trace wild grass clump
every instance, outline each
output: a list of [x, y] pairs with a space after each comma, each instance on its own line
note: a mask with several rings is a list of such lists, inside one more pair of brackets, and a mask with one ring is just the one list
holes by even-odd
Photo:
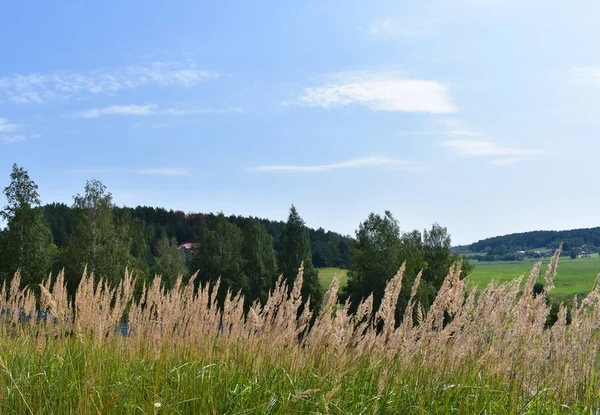
[[[556, 323], [547, 328], [546, 321], [550, 308], [546, 299], [555, 279], [558, 260], [557, 252], [545, 274], [545, 290], [535, 296], [533, 288], [542, 266], [537, 263], [520, 291], [520, 279], [500, 285], [494, 282], [480, 291], [468, 289], [458, 267], [451, 269], [429, 310], [414, 302], [421, 275], [416, 278], [402, 322], [393, 321], [403, 279], [404, 267], [389, 281], [379, 310], [373, 310], [373, 297], [366, 298], [351, 315], [349, 303], [337, 304], [339, 277], [335, 278], [315, 316], [301, 298], [303, 269], [289, 289], [281, 279], [264, 304], [256, 302], [247, 310], [240, 294], [229, 293], [221, 307], [217, 302], [218, 283], [195, 288], [195, 276], [184, 283], [181, 276], [171, 290], [162, 289], [159, 276], [142, 289], [141, 297], [134, 296], [135, 279], [128, 273], [115, 288], [102, 281], [95, 283], [92, 275], [84, 275], [73, 303], [68, 298], [63, 273], [42, 283], [39, 302], [30, 289], [19, 290], [20, 273], [0, 289], [0, 309], [4, 310], [0, 325], [0, 403], [3, 413], [454, 413], [595, 413], [599, 402], [598, 351], [600, 343], [600, 283], [581, 301], [574, 299], [567, 325], [567, 309], [561, 304]], [[35, 318], [48, 310], [48, 319]]]

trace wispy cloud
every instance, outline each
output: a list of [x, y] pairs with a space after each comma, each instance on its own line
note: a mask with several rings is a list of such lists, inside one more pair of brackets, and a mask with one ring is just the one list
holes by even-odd
[[524, 160], [525, 158], [542, 154], [542, 150], [538, 149], [511, 147], [502, 146], [492, 142], [469, 139], [457, 139], [455, 140], [447, 140], [442, 142], [442, 147], [451, 152], [457, 155], [467, 157], [497, 157], [491, 163], [497, 165], [507, 165], [516, 163]]
[[13, 143], [20, 142], [41, 137], [41, 135], [37, 134], [32, 134], [26, 135], [20, 134], [22, 135], [2, 136], [0, 136], [0, 140], [1, 140], [6, 143]]
[[[41, 136], [38, 134], [30, 134], [16, 133], [18, 134], [6, 135], [0, 135], [0, 141], [7, 143], [13, 143], [25, 141], [31, 139], [38, 138]], [[8, 118], [0, 117], [0, 133], [8, 133], [16, 131], [19, 127], [19, 126], [11, 122]]]
[[446, 118], [435, 120], [444, 128], [440, 129], [435, 129], [418, 131], [407, 131], [403, 130], [396, 132], [402, 135], [425, 136], [438, 136], [461, 137], [466, 137], [473, 138], [482, 136], [478, 131], [473, 130], [464, 125], [462, 121], [455, 119], [447, 119]]
[[295, 103], [302, 105], [321, 107], [326, 108], [357, 104], [363, 105], [374, 111], [420, 112], [439, 113], [451, 113], [457, 111], [449, 96], [447, 87], [443, 84], [436, 81], [410, 79], [396, 73], [384, 72], [347, 72], [336, 74], [333, 81], [321, 86], [305, 88], [303, 93]]
[[392, 169], [404, 170], [417, 172], [421, 169], [413, 163], [407, 161], [385, 157], [380, 157], [374, 156], [344, 161], [336, 163], [319, 165], [266, 165], [249, 168], [248, 171], [261, 172], [278, 172], [301, 173], [314, 173], [327, 172], [335, 170], [356, 168], [369, 167], [384, 167]]
[[515, 157], [511, 158], [507, 158], [495, 160], [490, 161], [491, 164], [501, 166], [510, 165], [523, 161], [523, 159], [518, 157]]
[[432, 36], [438, 23], [437, 21], [423, 21], [417, 22], [413, 21], [409, 22], [391, 18], [384, 18], [371, 21], [368, 25], [366, 32], [368, 35], [376, 37], [401, 38], [411, 38], [428, 37]]
[[106, 115], [121, 115], [138, 116], [161, 115], [167, 115], [180, 116], [191, 115], [214, 114], [241, 113], [242, 109], [237, 107], [220, 109], [200, 108], [171, 108], [161, 109], [155, 104], [148, 104], [140, 105], [132, 104], [130, 105], [116, 105], [100, 108], [92, 108], [75, 114], [75, 118], [95, 118]]
[[600, 67], [580, 67], [571, 69], [572, 76], [575, 81], [584, 85], [600, 86]]
[[447, 135], [452, 136], [476, 137], [480, 136], [480, 133], [471, 130], [461, 129], [459, 130], [450, 130], [446, 132]]
[[0, 117], [0, 132], [9, 132], [13, 131], [17, 129], [17, 125], [10, 122], [8, 118]]
[[81, 95], [91, 94], [110, 93], [147, 86], [162, 86], [193, 87], [206, 80], [217, 77], [218, 73], [198, 68], [195, 62], [187, 60], [179, 62], [155, 62], [147, 66], [133, 66], [115, 69], [101, 69], [88, 72], [90, 73], [63, 72], [20, 74], [0, 78], [0, 88], [14, 103], [23, 104], [37, 104], [56, 99], [81, 98]]
[[152, 168], [148, 169], [144, 169], [136, 170], [136, 174], [147, 175], [170, 176], [191, 176], [192, 174], [191, 169], [181, 168]]
[[153, 104], [148, 104], [144, 105], [115, 105], [102, 108], [95, 108], [83, 111], [75, 115], [80, 118], [96, 118], [105, 115], [123, 115], [146, 116], [154, 114], [157, 106]]
[[181, 116], [186, 115], [190, 115], [215, 114], [219, 114], [242, 113], [243, 109], [239, 107], [228, 107], [226, 108], [168, 108], [160, 112], [169, 115], [179, 115]]

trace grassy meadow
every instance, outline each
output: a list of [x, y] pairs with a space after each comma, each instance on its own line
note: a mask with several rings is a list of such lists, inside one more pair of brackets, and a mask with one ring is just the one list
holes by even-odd
[[[589, 258], [582, 258], [572, 259], [568, 257], [561, 257], [558, 266], [559, 271], [556, 280], [554, 281], [555, 287], [550, 294], [553, 299], [560, 301], [570, 301], [576, 294], [580, 298], [584, 297], [592, 290], [596, 277], [600, 272], [600, 256], [594, 254]], [[468, 276], [468, 281], [471, 286], [486, 287], [493, 279], [502, 282], [506, 282], [521, 276], [528, 276], [537, 261], [533, 260], [518, 261], [472, 262], [475, 266], [472, 274]], [[319, 278], [322, 285], [326, 288], [331, 284], [335, 275], [341, 273], [340, 287], [344, 287], [347, 282], [347, 271], [339, 268], [320, 268], [319, 273]], [[542, 259], [543, 268], [549, 264], [550, 258]], [[541, 276], [538, 282], [544, 282]]]
[[[550, 295], [559, 301], [566, 300], [570, 301], [577, 294], [579, 298], [583, 298], [592, 290], [596, 277], [600, 272], [600, 257], [596, 253], [589, 258], [579, 258], [561, 257], [558, 266], [558, 275], [554, 282], [555, 286]], [[468, 279], [469, 283], [483, 288], [493, 279], [503, 282], [508, 281], [523, 275], [527, 276], [535, 264], [536, 260], [518, 261], [474, 262], [475, 267]], [[544, 268], [551, 260], [546, 257], [542, 262]]]
[[319, 275], [319, 280], [324, 289], [328, 289], [333, 281], [334, 277], [338, 274], [340, 275], [340, 288], [346, 287], [347, 281], [347, 271], [340, 268], [336, 268], [330, 267], [332, 268], [322, 268], [318, 269]]
[[[491, 414], [596, 413], [599, 405], [600, 286], [570, 310], [570, 325], [564, 308], [559, 311], [556, 323], [551, 328], [544, 327], [549, 310], [545, 292], [535, 297], [532, 290], [537, 278], [545, 272], [537, 266], [523, 284], [514, 281], [476, 291], [452, 269], [427, 313], [414, 300], [419, 282], [417, 277], [401, 325], [394, 325], [395, 304], [403, 283], [402, 269], [387, 285], [381, 305], [375, 310], [371, 299], [366, 299], [354, 314], [336, 303], [341, 274], [334, 279], [316, 316], [301, 301], [302, 271], [290, 289], [281, 281], [263, 305], [255, 302], [246, 313], [242, 296], [229, 294], [222, 308], [218, 307], [214, 294], [219, 288], [206, 285], [194, 290], [194, 282], [179, 279], [172, 290], [162, 290], [159, 277], [135, 296], [135, 282], [128, 273], [116, 288], [84, 276], [73, 303], [69, 301], [63, 274], [42, 283], [39, 298], [28, 288], [19, 291], [19, 275], [0, 289], [0, 308], [5, 311], [0, 322], [0, 413], [5, 414], [186, 414], [191, 413], [214, 414], [411, 414], [486, 413]], [[557, 265], [553, 261], [544, 281], [551, 288]], [[47, 320], [26, 319], [42, 310], [51, 312]]]

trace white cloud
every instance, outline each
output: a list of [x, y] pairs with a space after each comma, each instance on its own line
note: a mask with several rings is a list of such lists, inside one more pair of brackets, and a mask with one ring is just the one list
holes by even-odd
[[480, 134], [479, 133], [474, 131], [461, 129], [462, 130], [450, 130], [446, 132], [447, 135], [454, 136], [476, 137], [480, 136]]
[[371, 36], [378, 37], [403, 38], [409, 38], [428, 37], [432, 36], [437, 22], [430, 21], [410, 22], [402, 21], [392, 18], [385, 18], [371, 21], [368, 26], [366, 33]]
[[147, 86], [167, 86], [192, 87], [211, 78], [219, 77], [218, 73], [201, 69], [192, 61], [187, 60], [179, 62], [155, 62], [147, 66], [133, 66], [109, 70], [95, 70], [88, 73], [64, 72], [56, 72], [45, 74], [18, 74], [6, 77], [0, 77], [0, 88], [14, 103], [23, 104], [39, 104], [50, 100], [75, 98], [80, 99], [81, 95], [90, 94], [110, 93]]
[[512, 158], [507, 158], [495, 160], [491, 161], [490, 163], [494, 165], [502, 166], [507, 165], [511, 165], [519, 162], [523, 160], [523, 159], [518, 157], [514, 157]]
[[206, 114], [218, 114], [237, 113], [241, 113], [244, 111], [238, 107], [230, 107], [221, 109], [217, 108], [213, 109], [209, 108], [168, 108], [162, 111], [162, 113], [170, 115], [178, 115], [178, 116], [199, 114], [197, 115]]
[[449, 113], [458, 111], [450, 99], [447, 88], [444, 84], [434, 81], [409, 79], [399, 74], [387, 72], [383, 73], [369, 72], [348, 72], [337, 74], [333, 82], [321, 86], [305, 88], [303, 93], [297, 101], [297, 104], [327, 108], [355, 104], [363, 105], [374, 111], [420, 112], [439, 113]]
[[126, 115], [145, 116], [155, 114], [156, 105], [152, 104], [148, 104], [144, 105], [117, 105], [100, 108], [94, 108], [78, 113], [77, 116], [81, 118], [96, 118], [105, 115]]
[[142, 169], [134, 171], [138, 174], [145, 175], [173, 176], [191, 176], [191, 170], [184, 168], [151, 168], [149, 169]]
[[10, 122], [8, 118], [0, 118], [0, 132], [9, 132], [13, 131], [17, 129], [17, 125]]
[[4, 136], [0, 136], [0, 140], [1, 140], [6, 143], [12, 143], [19, 142], [41, 137], [41, 135], [37, 134], [32, 134], [28, 135], [22, 135]]
[[585, 85], [600, 86], [600, 67], [582, 67], [571, 69], [571, 73], [575, 81]]
[[[106, 115], [131, 115], [138, 116], [161, 115], [167, 115], [180, 116], [191, 115], [214, 114], [241, 113], [242, 109], [236, 107], [223, 109], [199, 108], [172, 108], [160, 109], [156, 104], [150, 104], [140, 105], [133, 104], [129, 105], [117, 105], [101, 108], [94, 108], [80, 112], [74, 115], [78, 118], [95, 118]], [[157, 128], [164, 127], [164, 124], [157, 124]], [[142, 123], [136, 123], [134, 126], [141, 127]]]
[[505, 156], [506, 158], [493, 161], [494, 164], [509, 164], [521, 161], [524, 156], [541, 155], [543, 150], [512, 147], [505, 147], [492, 142], [469, 139], [457, 139], [455, 140], [446, 140], [442, 142], [442, 147], [460, 156], [473, 157], [498, 157]]
[[373, 156], [336, 163], [320, 165], [269, 165], [253, 167], [249, 169], [250, 171], [263, 172], [279, 172], [302, 173], [311, 173], [326, 172], [334, 170], [365, 167], [380, 167], [397, 168], [407, 170], [418, 170], [413, 164], [403, 160], [394, 159], [386, 157], [381, 157]]

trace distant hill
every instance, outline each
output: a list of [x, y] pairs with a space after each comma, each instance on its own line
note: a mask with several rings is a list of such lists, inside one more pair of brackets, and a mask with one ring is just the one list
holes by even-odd
[[533, 256], [543, 254], [545, 250], [554, 251], [563, 241], [563, 252], [566, 256], [572, 253], [578, 254], [582, 252], [588, 253], [600, 251], [600, 227], [558, 231], [534, 231], [498, 236], [477, 241], [469, 245], [458, 246], [453, 248], [456, 252], [467, 254], [474, 254], [475, 259], [484, 260], [519, 260], [526, 256]]

